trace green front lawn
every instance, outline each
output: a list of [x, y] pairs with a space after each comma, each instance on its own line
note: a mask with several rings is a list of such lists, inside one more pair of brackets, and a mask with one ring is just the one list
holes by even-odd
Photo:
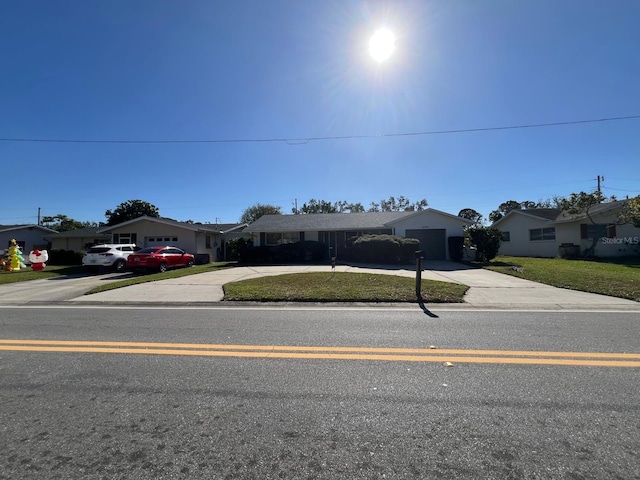
[[33, 271], [31, 267], [24, 268], [18, 271], [0, 271], [0, 285], [5, 284], [47, 278], [71, 275], [79, 274], [83, 274], [83, 268], [80, 266], [51, 266], [47, 265], [42, 271]]
[[[334, 272], [315, 272], [263, 277], [224, 284], [225, 300], [234, 301], [276, 301], [323, 302], [417, 302], [415, 291], [415, 278], [378, 274]], [[429, 303], [461, 303], [468, 286], [451, 283], [423, 280], [421, 286], [422, 298]]]
[[590, 260], [575, 260], [500, 256], [490, 262], [482, 265], [483, 268], [558, 287], [594, 293], [640, 301], [640, 258], [634, 258], [602, 261]]

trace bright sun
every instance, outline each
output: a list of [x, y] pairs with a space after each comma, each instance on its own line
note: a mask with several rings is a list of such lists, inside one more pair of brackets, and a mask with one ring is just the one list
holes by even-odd
[[369, 52], [372, 58], [378, 62], [382, 62], [388, 59], [393, 53], [395, 49], [395, 36], [391, 31], [385, 28], [381, 28], [374, 33], [369, 42]]

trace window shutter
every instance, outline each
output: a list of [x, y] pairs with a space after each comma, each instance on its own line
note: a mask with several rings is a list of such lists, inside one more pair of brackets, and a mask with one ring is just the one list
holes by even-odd
[[132, 233], [131, 236], [131, 243], [136, 244], [137, 244], [137, 233]]
[[119, 234], [115, 233], [114, 235], [113, 233], [113, 243], [117, 244], [121, 243], [119, 241]]
[[607, 230], [607, 234], [609, 238], [615, 238], [616, 236], [616, 225], [614, 224], [610, 224], [612, 225], [608, 225]]
[[303, 231], [302, 230], [299, 234], [300, 241], [305, 241], [305, 232]]
[[586, 224], [580, 224], [581, 239], [588, 239], [588, 225]]
[[264, 232], [260, 232], [260, 244], [261, 246], [266, 244], [266, 233]]

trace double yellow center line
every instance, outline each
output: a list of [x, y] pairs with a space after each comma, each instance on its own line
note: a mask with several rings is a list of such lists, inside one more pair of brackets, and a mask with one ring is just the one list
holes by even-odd
[[461, 363], [545, 365], [611, 367], [640, 367], [640, 353], [553, 352], [538, 351], [492, 350], [386, 348], [360, 347], [294, 346], [169, 343], [41, 340], [26, 340], [0, 339], [0, 351], [130, 354], [229, 357], [287, 359], [355, 360], [372, 361], [439, 362], [452, 364]]

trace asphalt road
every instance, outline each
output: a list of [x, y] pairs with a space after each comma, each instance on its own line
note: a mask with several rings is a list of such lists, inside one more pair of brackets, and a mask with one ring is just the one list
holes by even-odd
[[439, 318], [428, 317], [419, 309], [210, 308], [0, 308], [0, 478], [110, 478], [301, 479], [452, 478], [640, 479], [640, 332], [637, 313], [441, 312]]

